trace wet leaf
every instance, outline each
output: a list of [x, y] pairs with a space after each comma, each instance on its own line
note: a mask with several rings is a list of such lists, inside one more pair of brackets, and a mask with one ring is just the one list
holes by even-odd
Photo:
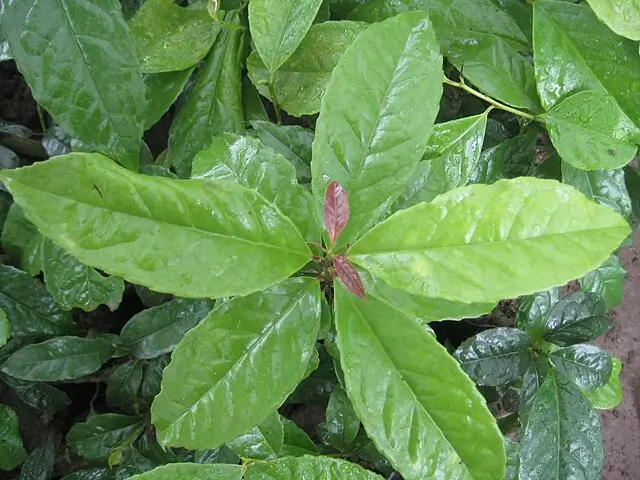
[[629, 0], [622, 2], [614, 0], [587, 0], [587, 2], [600, 20], [608, 26], [611, 30], [617, 34], [633, 40], [640, 40], [640, 2], [637, 0]]
[[349, 217], [349, 206], [347, 194], [338, 182], [332, 181], [327, 187], [324, 202], [324, 219], [325, 227], [328, 233], [330, 246], [334, 245], [348, 223]]
[[57, 388], [45, 383], [30, 382], [18, 379], [5, 374], [0, 374], [0, 379], [13, 390], [16, 395], [26, 404], [40, 411], [45, 415], [51, 415], [66, 408], [72, 402], [67, 394]]
[[319, 456], [306, 455], [298, 458], [288, 457], [265, 463], [257, 464], [249, 468], [243, 478], [245, 480], [262, 480], [266, 479], [281, 480], [315, 479], [332, 480], [381, 480], [381, 477], [355, 464], [342, 460]]
[[93, 415], [88, 418], [86, 422], [77, 423], [69, 430], [66, 439], [70, 448], [79, 455], [87, 459], [106, 459], [115, 448], [127, 441], [132, 440], [134, 435], [142, 430], [142, 424], [139, 418], [130, 416], [108, 413], [107, 414]]
[[348, 290], [359, 298], [364, 299], [365, 297], [365, 289], [359, 274], [358, 272], [344, 255], [337, 255], [333, 257], [333, 264], [337, 276]]
[[10, 208], [5, 221], [1, 237], [2, 245], [14, 262], [19, 265], [21, 269], [33, 276], [37, 275], [42, 270], [41, 245], [43, 238], [35, 227], [25, 216], [21, 208], [17, 203], [13, 203]]
[[252, 428], [244, 434], [227, 443], [227, 446], [242, 458], [249, 458], [263, 460], [273, 459], [277, 457], [282, 449], [284, 440], [284, 427], [278, 412], [274, 412], [268, 416], [258, 425]]
[[284, 427], [284, 437], [283, 446], [280, 452], [281, 456], [301, 456], [307, 454], [313, 454], [317, 455], [319, 453], [317, 448], [313, 442], [305, 432], [292, 421], [284, 417], [280, 417]]
[[588, 399], [593, 407], [599, 409], [613, 409], [620, 405], [623, 395], [620, 377], [620, 373], [622, 368], [622, 363], [618, 358], [612, 357], [613, 366], [612, 371], [609, 379], [607, 383], [593, 390], [582, 391], [583, 395]]
[[539, 338], [543, 334], [548, 316], [552, 308], [559, 301], [559, 288], [555, 287], [548, 290], [543, 291], [530, 295], [524, 296], [519, 300], [516, 315], [516, 326], [520, 329], [524, 330], [535, 338]]
[[23, 446], [19, 428], [19, 422], [17, 414], [7, 405], [0, 404], [0, 470], [11, 470], [18, 466], [26, 457], [27, 453]]
[[613, 365], [611, 356], [604, 350], [594, 345], [584, 344], [580, 344], [563, 348], [555, 351], [550, 354], [550, 359], [558, 373], [570, 379], [578, 385], [582, 390], [592, 390], [603, 385], [609, 380], [612, 370]]
[[11, 336], [11, 326], [8, 318], [5, 312], [0, 307], [0, 347], [3, 347], [7, 343]]
[[360, 425], [360, 421], [344, 390], [338, 386], [332, 391], [326, 411], [326, 416], [322, 431], [324, 442], [333, 447], [346, 452], [356, 438]]
[[608, 311], [617, 306], [622, 302], [626, 272], [619, 259], [616, 255], [612, 255], [599, 267], [588, 273], [580, 279], [580, 286], [583, 291], [588, 292], [596, 293], [604, 300], [605, 306], [605, 310]]
[[109, 405], [117, 407], [122, 407], [135, 412], [138, 405], [138, 396], [143, 378], [143, 363], [138, 360], [131, 360], [120, 365], [111, 375], [107, 383], [106, 398]]
[[243, 467], [239, 465], [209, 464], [181, 463], [174, 463], [158, 467], [148, 472], [130, 477], [130, 480], [175, 480], [179, 478], [195, 480], [206, 480], [210, 479], [223, 480], [241, 480], [243, 477]]
[[48, 480], [52, 475], [54, 468], [54, 464], [56, 457], [56, 446], [53, 434], [49, 434], [41, 444], [29, 453], [22, 466], [20, 477], [21, 480]]
[[169, 72], [154, 74], [148, 74], [144, 76], [145, 98], [145, 107], [142, 115], [144, 130], [148, 130], [161, 119], [182, 92], [194, 68], [192, 67], [181, 71]]

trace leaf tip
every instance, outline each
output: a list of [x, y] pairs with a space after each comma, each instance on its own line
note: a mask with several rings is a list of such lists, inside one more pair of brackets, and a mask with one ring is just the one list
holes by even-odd
[[348, 223], [350, 213], [347, 194], [341, 184], [336, 181], [331, 181], [328, 186], [325, 194], [324, 209], [324, 219], [329, 238], [330, 245], [333, 246]]
[[337, 255], [333, 257], [333, 265], [337, 276], [348, 290], [359, 298], [361, 299], [365, 299], [366, 294], [364, 285], [358, 272], [345, 255]]

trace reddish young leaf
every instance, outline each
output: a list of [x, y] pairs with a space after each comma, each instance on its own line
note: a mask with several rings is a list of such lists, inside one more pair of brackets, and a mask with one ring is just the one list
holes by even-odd
[[357, 271], [349, 261], [346, 256], [343, 255], [333, 256], [333, 265], [338, 277], [349, 291], [350, 291], [359, 298], [364, 299], [365, 295], [365, 289], [362, 281]]
[[341, 185], [335, 181], [329, 183], [326, 193], [324, 205], [324, 217], [325, 225], [327, 229], [329, 237], [330, 245], [333, 246], [347, 224], [349, 219], [349, 208], [348, 199], [345, 191]]

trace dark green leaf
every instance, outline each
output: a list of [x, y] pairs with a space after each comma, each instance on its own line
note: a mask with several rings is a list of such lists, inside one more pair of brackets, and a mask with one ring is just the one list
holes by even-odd
[[189, 330], [197, 325], [213, 308], [213, 301], [201, 299], [197, 300], [185, 299], [176, 299], [170, 302], [142, 311], [131, 318], [122, 329], [120, 336], [122, 343], [131, 350], [133, 357], [140, 359], [150, 359], [172, 351], [178, 344]]
[[244, 469], [238, 465], [210, 464], [174, 463], [158, 467], [148, 472], [131, 477], [130, 480], [174, 480], [178, 479], [201, 480], [239, 480], [243, 478]]
[[61, 336], [44, 342], [27, 346], [11, 355], [1, 368], [4, 373], [17, 378], [29, 381], [58, 381], [72, 379], [76, 379], [95, 372], [111, 357], [115, 350], [111, 342], [103, 338], [90, 339], [70, 336]]
[[245, 127], [242, 103], [241, 51], [244, 37], [238, 12], [229, 12], [225, 18], [226, 25], [222, 29], [215, 42], [213, 47], [196, 75], [194, 84], [187, 92], [183, 103], [172, 124], [168, 144], [168, 156], [177, 173], [182, 177], [189, 177], [191, 172], [191, 161], [196, 153], [209, 146], [213, 138], [225, 132], [241, 133]]
[[627, 273], [625, 269], [621, 264], [619, 259], [616, 255], [612, 255], [601, 266], [585, 275], [580, 280], [580, 286], [583, 291], [595, 293], [599, 295], [605, 302], [605, 310], [607, 311], [617, 306], [622, 302], [625, 278]]
[[143, 80], [145, 89], [145, 107], [142, 115], [144, 130], [151, 128], [169, 109], [176, 100], [182, 91], [194, 68], [194, 67], [179, 71], [145, 75]]
[[253, 121], [251, 124], [259, 139], [266, 145], [282, 155], [289, 160], [296, 170], [296, 175], [300, 183], [309, 183], [311, 180], [310, 161], [311, 163], [312, 145], [314, 136], [313, 132], [296, 125], [279, 125], [263, 121]]
[[612, 409], [617, 407], [621, 403], [623, 395], [620, 377], [620, 373], [622, 368], [622, 362], [617, 358], [613, 357], [613, 368], [609, 379], [607, 383], [593, 390], [581, 392], [588, 399], [594, 408], [603, 409]]
[[571, 381], [557, 377], [550, 372], [535, 397], [534, 404], [527, 423], [521, 443], [519, 480], [563, 479], [570, 480], [600, 480], [603, 463], [603, 448], [598, 414], [593, 410], [588, 401]]
[[117, 0], [61, 0], [53, 2], [41, 2], [37, 0], [25, 0], [8, 3], [3, 13], [3, 29], [20, 70], [39, 104], [57, 120], [66, 131], [129, 168], [137, 170], [142, 130], [141, 116], [144, 103], [144, 90], [139, 66], [132, 41]]
[[298, 458], [289, 457], [280, 459], [270, 462], [257, 464], [249, 468], [243, 478], [245, 480], [290, 480], [311, 479], [334, 480], [382, 480], [381, 477], [357, 465], [342, 460], [319, 456], [306, 455]]
[[235, 464], [240, 461], [239, 457], [230, 449], [225, 444], [219, 448], [210, 450], [194, 452], [194, 462], [204, 464], [220, 463], [227, 464]]
[[[342, 22], [328, 22], [312, 25], [306, 37], [288, 61], [283, 64], [275, 74], [272, 83], [279, 105], [290, 114], [297, 117], [316, 114], [320, 111], [321, 100], [327, 88], [331, 74], [346, 50], [353, 42], [360, 32], [366, 29], [368, 25], [362, 23], [341, 21]], [[267, 85], [271, 75], [257, 53], [253, 52], [247, 60], [248, 73], [253, 83], [262, 95], [274, 101]]]
[[70, 313], [62, 311], [45, 289], [44, 285], [38, 280], [31, 277], [26, 273], [12, 267], [0, 264], [0, 304], [11, 324], [13, 337], [28, 336], [34, 336], [57, 335], [74, 332], [76, 327], [72, 320]]
[[134, 285], [134, 289], [137, 295], [144, 306], [148, 308], [158, 306], [170, 300], [172, 297], [171, 295], [162, 293], [155, 292], [146, 287], [139, 285]]
[[23, 446], [20, 434], [18, 416], [11, 408], [6, 405], [0, 404], [0, 470], [11, 470], [18, 466], [26, 457], [27, 453]]
[[424, 151], [436, 116], [442, 89], [441, 60], [432, 25], [423, 12], [413, 12], [400, 15], [370, 27], [358, 36], [341, 59], [332, 76], [323, 99], [323, 108], [317, 123], [312, 162], [313, 188], [318, 204], [322, 204], [327, 186], [332, 181], [338, 181], [347, 193], [352, 213], [348, 225], [337, 243], [339, 247], [356, 239], [383, 215], [402, 192]]
[[516, 315], [516, 326], [521, 329], [526, 331], [536, 339], [543, 334], [548, 316], [552, 308], [559, 301], [559, 287], [554, 288], [523, 297], [519, 300]]
[[[200, 181], [184, 181], [136, 174], [121, 168], [101, 155], [76, 153], [17, 170], [0, 172], [14, 196], [40, 231], [84, 263], [159, 291], [191, 298], [211, 298], [245, 294], [264, 288], [289, 276], [310, 260], [311, 254], [308, 247], [291, 222], [253, 190], [228, 182]], [[252, 265], [254, 269], [250, 280], [245, 274], [245, 265]]]
[[280, 453], [280, 456], [301, 456], [307, 454], [319, 454], [318, 449], [305, 432], [292, 421], [282, 416], [281, 420], [284, 427], [284, 439], [283, 446]]
[[252, 0], [249, 4], [249, 23], [252, 39], [261, 58], [272, 75], [276, 72], [298, 47], [310, 28], [323, 0], [308, 0], [304, 1], [294, 0]]
[[11, 337], [11, 326], [8, 318], [7, 317], [5, 312], [0, 307], [0, 347], [3, 347], [8, 341]]
[[143, 379], [143, 363], [138, 360], [131, 360], [119, 366], [111, 375], [107, 383], [106, 397], [107, 401], [111, 406], [124, 407], [135, 412], [137, 407], [138, 400], [137, 398]]
[[288, 399], [289, 403], [297, 403], [319, 405], [326, 406], [329, 397], [331, 392], [335, 387], [338, 381], [336, 375], [332, 358], [329, 354], [327, 349], [319, 345], [317, 351], [318, 358], [317, 363], [317, 367], [312, 372], [307, 371], [308, 375], [304, 379], [296, 388], [292, 395]]
[[284, 438], [284, 428], [279, 413], [276, 411], [265, 418], [261, 423], [242, 435], [227, 443], [228, 446], [238, 455], [242, 458], [249, 458], [263, 460], [269, 460], [278, 457], [283, 446]]
[[308, 241], [318, 241], [320, 237], [319, 226], [315, 214], [314, 198], [297, 182], [295, 169], [287, 159], [265, 145], [259, 140], [248, 136], [244, 137], [232, 134], [226, 134], [214, 139], [208, 148], [198, 153], [193, 160], [192, 171], [192, 178], [199, 179], [224, 180], [234, 182], [256, 191], [268, 201], [277, 206], [281, 212], [289, 218]]
[[79, 455], [87, 459], [106, 459], [114, 448], [133, 439], [142, 428], [142, 424], [139, 418], [130, 416], [107, 413], [108, 414], [93, 415], [88, 418], [86, 422], [77, 423], [70, 430], [66, 437], [69, 447]]
[[633, 166], [629, 165], [624, 168], [625, 179], [625, 183], [631, 202], [632, 212], [630, 218], [630, 222], [633, 226], [637, 226], [640, 222], [640, 172]]
[[119, 464], [116, 473], [116, 480], [126, 480], [137, 474], [141, 474], [154, 469], [158, 465], [142, 455], [133, 445], [123, 445], [115, 449], [107, 460], [108, 464]]
[[257, 88], [253, 84], [248, 76], [249, 75], [243, 75], [242, 82], [243, 112], [245, 120], [248, 124], [254, 121], [259, 121], [270, 122], [270, 120]]
[[115, 480], [115, 475], [113, 471], [107, 468], [90, 468], [86, 469], [78, 470], [68, 475], [64, 476], [62, 480]]
[[494, 328], [480, 333], [466, 340], [456, 351], [454, 356], [460, 363], [464, 371], [477, 383], [481, 385], [496, 386], [508, 383], [521, 377], [531, 363], [531, 339], [526, 333], [515, 328]]
[[609, 379], [611, 375], [613, 365], [611, 356], [604, 350], [594, 345], [584, 344], [580, 344], [563, 348], [550, 354], [550, 358], [556, 370], [563, 375], [575, 382], [581, 389], [588, 390], [592, 390], [605, 384]]
[[22, 466], [20, 480], [48, 480], [51, 476], [53, 472], [56, 455], [56, 446], [53, 434], [49, 434], [45, 439], [43, 443], [33, 450], [26, 458]]
[[526, 426], [527, 419], [532, 407], [535, 396], [543, 382], [549, 370], [549, 364], [548, 360], [536, 355], [534, 355], [530, 364], [523, 377], [520, 395], [520, 404], [518, 412], [522, 427]]
[[604, 301], [597, 295], [585, 292], [576, 292], [564, 298], [555, 304], [546, 321], [544, 330], [546, 339], [560, 346], [566, 346], [595, 339], [610, 330], [612, 326], [611, 322], [607, 316]]
[[358, 433], [360, 422], [344, 390], [338, 385], [331, 393], [326, 412], [326, 416], [322, 431], [323, 441], [333, 447], [343, 451], [347, 451], [349, 447], [354, 441]]
[[505, 478], [504, 480], [518, 480], [519, 458], [520, 451], [520, 447], [519, 443], [505, 437], [505, 449], [507, 456], [507, 462]]
[[[241, 435], [282, 404], [301, 379], [313, 352], [319, 326], [320, 310], [319, 286], [314, 279], [299, 277], [281, 283], [266, 291], [243, 297], [238, 297], [220, 304], [196, 327], [190, 331], [173, 353], [171, 363], [164, 371], [161, 393], [155, 399], [152, 409], [152, 417], [161, 443], [199, 449], [214, 448]], [[210, 422], [216, 418], [216, 429], [210, 429]]]
[[33, 276], [37, 275], [42, 269], [41, 246], [43, 238], [33, 224], [27, 220], [21, 208], [17, 203], [13, 203], [7, 215], [2, 232], [2, 245], [11, 258], [19, 265], [21, 269]]
[[171, 0], [146, 0], [133, 18], [128, 22], [133, 42], [137, 50], [143, 73], [157, 73], [184, 70], [195, 65], [208, 53], [220, 30], [220, 24], [213, 20], [205, 8], [182, 8]]
[[140, 392], [142, 403], [141, 407], [147, 409], [150, 407], [154, 399], [159, 393], [161, 389], [161, 382], [164, 368], [170, 363], [170, 354], [167, 354], [145, 362], [142, 383], [140, 387]]
[[335, 287], [335, 319], [342, 366], [344, 370], [347, 394], [368, 434], [403, 477], [411, 480], [432, 477], [437, 473], [444, 478], [466, 478], [503, 479], [505, 460], [502, 436], [482, 397], [454, 359], [416, 319], [373, 297], [361, 301], [336, 282]]
[[62, 391], [46, 383], [34, 383], [18, 379], [5, 374], [0, 374], [0, 379], [13, 390], [18, 397], [26, 404], [42, 412], [46, 417], [64, 409], [71, 403], [71, 399]]

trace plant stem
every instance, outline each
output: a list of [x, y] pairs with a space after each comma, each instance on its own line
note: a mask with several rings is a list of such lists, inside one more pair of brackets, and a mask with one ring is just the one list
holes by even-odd
[[536, 116], [514, 108], [499, 102], [483, 94], [467, 85], [464, 81], [463, 77], [460, 77], [460, 81], [458, 82], [453, 81], [444, 76], [443, 81], [445, 84], [459, 88], [485, 101], [494, 107], [511, 113], [524, 118], [535, 121], [543, 121]]
[[274, 82], [273, 75], [268, 82], [268, 86], [272, 102], [274, 106], [277, 122], [280, 126], [282, 123], [282, 117], [280, 108], [275, 90], [273, 84]]

